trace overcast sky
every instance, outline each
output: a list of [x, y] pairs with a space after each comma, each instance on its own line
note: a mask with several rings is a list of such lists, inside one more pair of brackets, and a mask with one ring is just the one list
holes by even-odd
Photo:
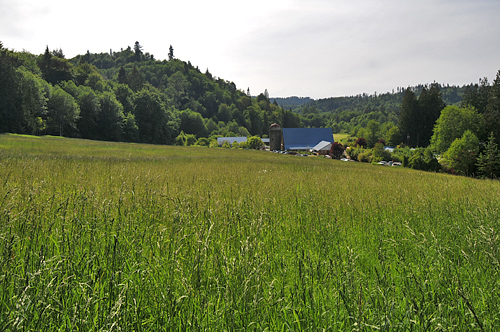
[[59, 0], [0, 0], [0, 39], [6, 48], [38, 54], [43, 53], [47, 44], [51, 50], [61, 48], [68, 59], [88, 51], [95, 53], [118, 51], [139, 41], [144, 51], [152, 54], [159, 60], [167, 59], [169, 46], [173, 45], [175, 57], [190, 62], [204, 71], [208, 68], [213, 75], [234, 82], [240, 90], [250, 89], [253, 96], [267, 89], [273, 97], [297, 96], [317, 98], [389, 92], [399, 87], [436, 82], [459, 85], [477, 83], [479, 78], [487, 77], [491, 82], [500, 68], [500, 0], [426, 0], [414, 1], [398, 0], [262, 0], [244, 1], [232, 0], [120, 1], [98, 0], [77, 1]]

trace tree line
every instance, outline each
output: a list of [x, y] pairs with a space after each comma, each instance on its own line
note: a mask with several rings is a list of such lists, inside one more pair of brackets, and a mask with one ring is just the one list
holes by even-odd
[[[418, 98], [413, 88], [407, 88], [404, 92], [400, 108], [397, 125], [382, 124], [375, 120], [370, 120], [364, 128], [358, 130], [358, 140], [348, 142], [349, 147], [346, 152], [351, 158], [359, 161], [372, 162], [393, 160], [402, 161], [404, 166], [427, 171], [445, 171], [455, 174], [493, 178], [500, 178], [500, 153], [497, 148], [500, 137], [500, 72], [499, 70], [492, 85], [486, 78], [479, 80], [479, 84], [472, 84], [465, 87], [459, 105], [447, 105], [443, 99], [440, 86], [436, 83], [423, 87]], [[392, 154], [383, 150], [384, 144], [398, 147]]]
[[95, 54], [88, 52], [67, 60], [62, 50], [50, 50], [48, 46], [43, 54], [35, 55], [28, 52], [14, 52], [0, 44], [0, 132], [42, 135], [53, 135], [91, 139], [162, 144], [173, 144], [187, 141], [180, 138], [176, 140], [179, 135], [193, 135], [203, 144], [207, 141], [200, 138], [213, 138], [217, 136], [261, 136], [267, 134], [270, 124], [276, 122], [288, 127], [301, 127], [300, 116], [290, 110], [286, 110], [270, 101], [267, 91], [253, 98], [248, 91], [237, 90], [235, 83], [214, 76], [207, 70], [202, 72], [190, 63], [174, 58], [174, 48], [170, 46], [168, 60], [156, 60], [154, 55], [144, 52], [140, 43], [136, 42], [133, 48], [128, 47], [117, 52]]

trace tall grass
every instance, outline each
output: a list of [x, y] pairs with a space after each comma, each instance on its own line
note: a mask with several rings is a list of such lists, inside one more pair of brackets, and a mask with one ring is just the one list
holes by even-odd
[[358, 330], [497, 330], [500, 326], [499, 233], [500, 183], [402, 169], [251, 151], [157, 146], [1, 135], [0, 140], [0, 330], [158, 331], [185, 330], [329, 331]]

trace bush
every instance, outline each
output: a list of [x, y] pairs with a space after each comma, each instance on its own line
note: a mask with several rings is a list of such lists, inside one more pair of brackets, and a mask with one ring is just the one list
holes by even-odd
[[451, 172], [462, 175], [471, 175], [475, 173], [476, 163], [479, 150], [479, 141], [476, 135], [467, 129], [461, 139], [456, 139], [445, 153], [443, 156], [444, 163]]
[[361, 153], [358, 156], [358, 161], [361, 162], [371, 163], [373, 159], [373, 157], [370, 150], [364, 150], [367, 152]]
[[373, 149], [372, 150], [372, 157], [373, 155], [372, 161], [375, 162], [385, 161], [389, 161], [393, 158], [391, 158], [391, 153], [388, 151], [384, 150], [384, 145], [381, 143], [377, 143]]
[[264, 145], [260, 137], [258, 136], [251, 136], [253, 137], [249, 137], [247, 141], [248, 147], [250, 149], [259, 149]]
[[422, 149], [424, 148], [417, 148], [414, 153], [407, 161], [407, 166], [413, 169], [420, 170], [436, 172], [440, 170], [441, 166], [436, 158], [432, 152], [430, 148]]

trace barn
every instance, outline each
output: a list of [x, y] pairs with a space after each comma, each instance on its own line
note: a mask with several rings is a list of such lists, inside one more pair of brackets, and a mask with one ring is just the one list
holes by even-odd
[[309, 150], [317, 146], [320, 142], [324, 141], [330, 143], [334, 142], [333, 133], [331, 128], [282, 128], [282, 145], [284, 150]]

